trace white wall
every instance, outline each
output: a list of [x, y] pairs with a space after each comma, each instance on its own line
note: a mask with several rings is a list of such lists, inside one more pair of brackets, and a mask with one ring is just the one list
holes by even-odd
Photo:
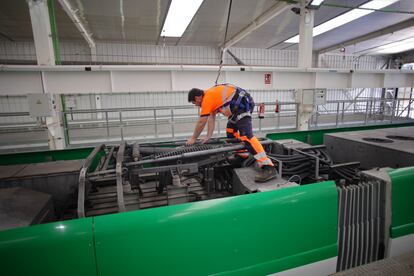
[[388, 63], [388, 56], [381, 56], [377, 55], [371, 56], [368, 55], [360, 56], [348, 54], [332, 53], [326, 53], [318, 56], [318, 67], [323, 68], [345, 68], [361, 70], [378, 69], [382, 69], [386, 68], [386, 64]]
[[[64, 41], [60, 43], [61, 59], [65, 64], [75, 64], [79, 63], [88, 64], [198, 64], [218, 65], [220, 61], [220, 51], [218, 47], [196, 46], [172, 46], [152, 45], [145, 45], [130, 43], [108, 42], [101, 42], [96, 44], [97, 61], [92, 63], [90, 50], [85, 41]], [[296, 67], [298, 62], [298, 51], [294, 50], [275, 50], [243, 48], [230, 48], [230, 51], [242, 61], [246, 66], [260, 66]], [[346, 54], [326, 53], [313, 58], [313, 64], [317, 64], [317, 67], [326, 68], [371, 69], [379, 69], [386, 63], [387, 59], [382, 56], [357, 56]], [[12, 63], [18, 61], [26, 61], [35, 62], [36, 56], [33, 42], [18, 42], [0, 41], [0, 63]], [[237, 64], [228, 53], [224, 57], [224, 64]]]
[[40, 72], [35, 72], [32, 71], [28, 72], [19, 72], [17, 75], [16, 72], [0, 72], [0, 95], [15, 95], [17, 94], [24, 95], [32, 93], [43, 93], [42, 80]]

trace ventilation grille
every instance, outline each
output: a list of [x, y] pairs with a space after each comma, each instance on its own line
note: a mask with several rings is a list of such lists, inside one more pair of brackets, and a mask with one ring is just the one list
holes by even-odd
[[337, 267], [338, 272], [384, 258], [385, 220], [385, 184], [377, 180], [366, 182], [361, 182], [357, 185], [351, 185], [344, 187], [338, 187], [338, 201], [339, 205], [338, 228], [338, 243], [339, 247]]

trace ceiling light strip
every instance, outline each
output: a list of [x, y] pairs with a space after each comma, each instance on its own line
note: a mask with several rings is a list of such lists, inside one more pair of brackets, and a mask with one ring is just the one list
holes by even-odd
[[161, 32], [161, 36], [170, 37], [181, 37], [187, 28], [194, 16], [197, 12], [203, 1], [204, 0], [172, 0], [164, 25]]
[[390, 54], [404, 52], [409, 50], [414, 49], [414, 37], [410, 37], [399, 41], [394, 42], [381, 46], [377, 47], [377, 50], [375, 50], [375, 53], [386, 54]]
[[324, 0], [314, 0], [308, 5], [315, 6], [320, 6]]

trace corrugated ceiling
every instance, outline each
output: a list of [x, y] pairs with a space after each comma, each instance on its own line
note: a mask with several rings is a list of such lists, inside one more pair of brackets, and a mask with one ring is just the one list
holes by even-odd
[[[205, 0], [184, 34], [182, 38], [163, 38], [159, 36], [171, 0], [68, 0], [77, 11], [84, 24], [88, 27], [96, 41], [106, 41], [133, 42], [141, 44], [176, 45], [196, 45], [217, 47], [223, 43], [227, 17], [227, 13], [230, 0]], [[388, 13], [375, 12], [345, 25], [314, 38], [314, 49], [319, 50], [378, 30], [414, 17], [414, 14]], [[299, 16], [290, 11], [286, 11], [271, 20], [234, 45], [235, 47], [248, 48], [294, 49], [298, 46], [283, 43], [283, 41], [297, 34], [299, 30]], [[27, 1], [19, 0], [2, 0], [0, 4], [0, 39], [13, 41], [28, 40], [33, 40]], [[231, 38], [279, 1], [273, 0], [233, 0], [227, 38]], [[58, 1], [55, 1], [56, 13], [59, 39], [64, 40], [84, 40], [79, 32], [62, 9]], [[320, 24], [349, 10], [345, 8], [323, 6], [315, 12], [315, 25]], [[386, 9], [414, 12], [414, 0], [401, 0]], [[344, 1], [328, 0], [324, 3], [333, 4], [338, 3], [342, 5], [357, 6], [368, 1], [364, 0]], [[378, 45], [379, 39], [361, 43], [360, 47], [355, 46], [354, 50], [362, 51], [362, 47], [370, 47]], [[409, 35], [410, 31], [401, 31], [388, 36], [388, 40], [393, 39], [397, 40]]]

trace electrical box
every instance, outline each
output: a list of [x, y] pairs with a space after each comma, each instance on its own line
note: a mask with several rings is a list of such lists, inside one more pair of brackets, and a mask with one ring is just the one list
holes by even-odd
[[52, 98], [51, 94], [28, 94], [27, 98], [28, 100], [29, 108], [29, 112], [31, 117], [49, 117], [53, 116], [54, 110], [54, 102]]
[[326, 89], [315, 89], [314, 92], [314, 97], [315, 101], [314, 104], [317, 105], [322, 105], [326, 104]]
[[326, 89], [303, 89], [302, 92], [302, 103], [305, 105], [322, 105], [326, 104]]
[[66, 97], [65, 100], [65, 106], [70, 109], [72, 109], [76, 108], [76, 99], [73, 97]]
[[314, 90], [312, 89], [303, 89], [302, 92], [302, 104], [307, 105], [313, 105], [314, 103]]

